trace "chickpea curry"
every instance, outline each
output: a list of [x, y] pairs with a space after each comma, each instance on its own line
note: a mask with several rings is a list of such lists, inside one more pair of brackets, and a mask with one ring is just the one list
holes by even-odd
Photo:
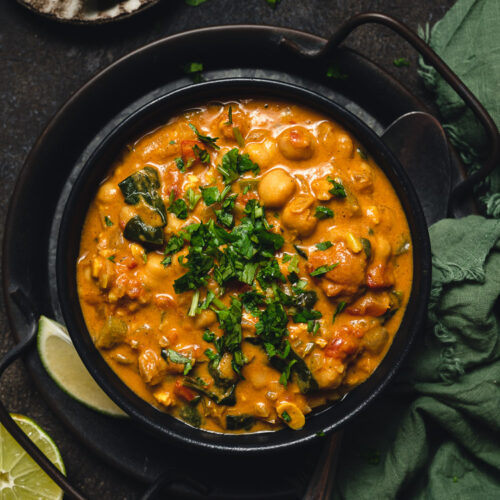
[[210, 104], [184, 112], [130, 145], [107, 175], [90, 206], [82, 232], [77, 272], [79, 298], [86, 323], [97, 348], [122, 381], [147, 402], [191, 425], [216, 432], [251, 432], [277, 430], [285, 425], [298, 430], [305, 425], [305, 416], [318, 406], [337, 400], [369, 377], [385, 355], [400, 324], [412, 286], [412, 247], [404, 211], [388, 179], [354, 137], [328, 118], [310, 109], [284, 102], [250, 99]]

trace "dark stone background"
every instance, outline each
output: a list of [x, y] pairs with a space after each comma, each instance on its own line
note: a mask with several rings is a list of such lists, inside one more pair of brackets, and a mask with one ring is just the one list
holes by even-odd
[[[385, 12], [402, 20], [414, 29], [426, 23], [435, 24], [452, 5], [455, 0], [421, 0], [417, 2], [406, 0], [283, 0], [276, 10], [271, 9], [264, 0], [210, 0], [195, 9], [186, 5], [183, 0], [164, 0], [150, 10], [122, 22], [97, 27], [61, 25], [34, 15], [13, 0], [1, 0], [0, 9], [0, 240], [2, 236], [9, 198], [13, 190], [16, 178], [32, 145], [54, 113], [78, 88], [100, 70], [137, 47], [177, 32], [211, 25], [246, 23], [276, 25], [300, 29], [327, 37], [346, 18], [356, 13], [369, 10]], [[49, 432], [61, 450], [69, 476], [77, 487], [93, 499], [136, 499], [145, 488], [116, 471], [85, 449], [57, 420], [37, 393], [19, 361], [2, 379], [0, 395], [10, 410], [30, 416]], [[346, 44], [365, 54], [384, 67], [423, 100], [429, 100], [416, 74], [417, 57], [408, 45], [382, 27], [362, 27]], [[3, 307], [3, 297], [0, 297], [0, 355], [4, 354], [13, 344]], [[412, 62], [409, 68], [395, 68], [391, 62], [398, 57], [405, 57]]]

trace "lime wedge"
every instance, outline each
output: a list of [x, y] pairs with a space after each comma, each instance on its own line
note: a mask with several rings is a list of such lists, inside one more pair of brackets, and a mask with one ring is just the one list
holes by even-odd
[[105, 394], [92, 377], [81, 360], [73, 345], [65, 327], [58, 323], [42, 315], [39, 320], [38, 337], [37, 341], [39, 356], [46, 370], [59, 387], [76, 400], [97, 411], [112, 416], [127, 416], [124, 412]]
[[[53, 481], [34, 461], [4, 428], [0, 424], [0, 499], [5, 500], [15, 499], [30, 500], [58, 500], [63, 498], [63, 492]], [[51, 438], [31, 419], [22, 415], [10, 414], [15, 421], [37, 446], [61, 472], [65, 473], [65, 468], [59, 450]]]

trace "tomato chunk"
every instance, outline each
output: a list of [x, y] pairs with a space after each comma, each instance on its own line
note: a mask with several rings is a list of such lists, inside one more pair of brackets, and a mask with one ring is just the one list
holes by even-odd
[[189, 402], [193, 401], [196, 397], [197, 396], [196, 392], [195, 392], [187, 387], [184, 386], [181, 378], [178, 378], [175, 383], [174, 389], [174, 393], [178, 396]]

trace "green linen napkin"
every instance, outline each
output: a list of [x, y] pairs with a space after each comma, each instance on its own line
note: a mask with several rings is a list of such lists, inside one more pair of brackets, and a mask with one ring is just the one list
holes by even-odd
[[[364, 414], [346, 429], [336, 475], [334, 499], [362, 500], [396, 499], [500, 499], [500, 322], [493, 309], [498, 308], [500, 293], [500, 220], [470, 216], [459, 220], [443, 220], [430, 227], [432, 254], [432, 288], [426, 332], [419, 337], [412, 353], [389, 391]], [[430, 44], [449, 64], [488, 109], [498, 124], [500, 120], [499, 78], [500, 74], [500, 0], [459, 0], [430, 33]], [[484, 146], [484, 137], [480, 127], [459, 98], [431, 69], [422, 64], [422, 75], [427, 86], [433, 91], [449, 136], [470, 169], [478, 168]], [[496, 171], [478, 193], [483, 213], [500, 219], [500, 171]]]

